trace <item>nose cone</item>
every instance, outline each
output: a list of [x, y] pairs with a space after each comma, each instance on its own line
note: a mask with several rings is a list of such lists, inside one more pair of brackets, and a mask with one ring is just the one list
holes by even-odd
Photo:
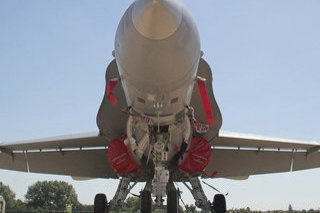
[[164, 39], [175, 33], [180, 25], [182, 17], [182, 5], [179, 0], [136, 0], [135, 4], [132, 11], [132, 17], [133, 23], [138, 32], [147, 38], [157, 40]]

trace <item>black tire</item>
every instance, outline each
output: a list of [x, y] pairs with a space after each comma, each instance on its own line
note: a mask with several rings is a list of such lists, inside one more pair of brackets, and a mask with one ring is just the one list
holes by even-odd
[[213, 205], [213, 209], [215, 213], [226, 213], [226, 203], [225, 196], [222, 194], [217, 194], [214, 196]]
[[176, 191], [170, 190], [172, 191], [168, 191], [167, 196], [167, 212], [174, 213], [179, 213], [179, 198], [178, 191]]
[[94, 213], [106, 213], [108, 212], [106, 206], [107, 208], [107, 199], [105, 194], [98, 194], [95, 196], [94, 205]]
[[140, 196], [140, 213], [151, 213], [152, 211], [152, 207], [151, 192], [149, 191], [143, 190], [145, 191], [141, 191]]

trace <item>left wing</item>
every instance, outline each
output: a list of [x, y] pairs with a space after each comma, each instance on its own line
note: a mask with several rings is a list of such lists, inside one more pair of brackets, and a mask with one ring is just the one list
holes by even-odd
[[220, 177], [234, 179], [246, 179], [251, 175], [284, 172], [315, 168], [320, 167], [320, 144], [315, 142], [306, 142], [283, 139], [270, 138], [261, 136], [239, 134], [237, 133], [229, 133], [225, 132], [211, 142], [212, 146], [212, 154], [209, 165], [206, 168], [204, 174], [208, 177]]
[[0, 168], [4, 169], [29, 172], [64, 175], [76, 177], [101, 178], [117, 178], [117, 174], [110, 166], [108, 162], [107, 149], [108, 141], [107, 137], [99, 136], [98, 132], [73, 135], [37, 140], [12, 143], [0, 143]]

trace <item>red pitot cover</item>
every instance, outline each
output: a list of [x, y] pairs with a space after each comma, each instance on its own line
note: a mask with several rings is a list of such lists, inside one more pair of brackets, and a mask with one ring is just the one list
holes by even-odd
[[179, 169], [180, 169], [188, 173], [195, 173], [202, 172], [208, 164], [210, 162], [211, 152], [211, 146], [209, 142], [203, 138], [198, 136], [197, 137], [193, 137], [189, 149], [184, 153], [186, 153], [186, 157], [185, 158], [179, 167]]
[[131, 152], [128, 147], [124, 144], [124, 140], [126, 139], [126, 136], [122, 136], [124, 137], [119, 137], [111, 141], [108, 147], [108, 159], [109, 163], [113, 169], [117, 171], [120, 174], [126, 174], [136, 172], [140, 167], [137, 163], [133, 157]]

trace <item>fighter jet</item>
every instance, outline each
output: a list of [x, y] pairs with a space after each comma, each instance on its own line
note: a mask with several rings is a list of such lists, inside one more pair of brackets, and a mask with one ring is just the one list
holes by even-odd
[[21, 142], [0, 144], [0, 168], [4, 169], [28, 172], [64, 175], [72, 176], [76, 180], [91, 178], [120, 179], [118, 188], [113, 198], [109, 202], [104, 194], [97, 194], [94, 201], [94, 213], [104, 213], [122, 206], [130, 190], [139, 182], [144, 182], [145, 186], [140, 195], [142, 213], [151, 212], [153, 200], [155, 208], [164, 206], [164, 198], [167, 197], [167, 212], [178, 212], [180, 192], [175, 186], [174, 182], [183, 182], [191, 192], [198, 208], [217, 213], [226, 213], [226, 201], [223, 194], [216, 194], [212, 201], [207, 198], [201, 184], [201, 179], [212, 178], [246, 179], [251, 175], [293, 171], [320, 167], [320, 144], [313, 142], [305, 142], [221, 134], [222, 117], [212, 89], [212, 73], [209, 65], [202, 57], [203, 53], [200, 48], [200, 39], [196, 24], [190, 14], [179, 0], [136, 0], [129, 7], [120, 21], [116, 34], [113, 54], [114, 58], [106, 69], [106, 90], [97, 117], [98, 132], [87, 134], [75, 135]]

